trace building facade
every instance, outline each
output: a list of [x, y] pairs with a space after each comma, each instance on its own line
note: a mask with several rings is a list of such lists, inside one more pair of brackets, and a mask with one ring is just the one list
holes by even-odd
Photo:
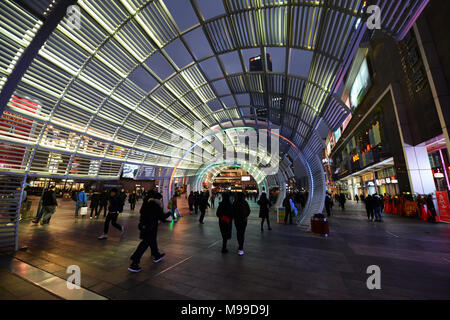
[[447, 127], [450, 117], [449, 110], [450, 106], [449, 91], [450, 63], [448, 55], [450, 48], [449, 39], [443, 40], [441, 26], [445, 24], [445, 13], [450, 13], [449, 2], [444, 5], [432, 2], [405, 38], [398, 42], [379, 31], [370, 32], [365, 35], [366, 40], [360, 47], [351, 67], [348, 72], [342, 94], [342, 100], [351, 108], [352, 113], [337, 131], [328, 133], [324, 155], [324, 162], [328, 180], [328, 190], [335, 193], [346, 193], [352, 200], [357, 195], [379, 194], [400, 195], [435, 195], [436, 191], [450, 191], [449, 141]]

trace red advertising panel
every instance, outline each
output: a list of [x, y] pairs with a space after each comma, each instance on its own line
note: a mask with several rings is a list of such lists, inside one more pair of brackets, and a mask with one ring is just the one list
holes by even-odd
[[[0, 133], [4, 136], [24, 140], [28, 140], [32, 133], [34, 121], [26, 117], [5, 111], [1, 116], [0, 121]], [[1, 142], [0, 145], [0, 168], [11, 169], [20, 169], [25, 158], [26, 147], [22, 146], [14, 146], [14, 145]], [[17, 108], [32, 113], [36, 113], [38, 108], [38, 104], [27, 99], [21, 98], [17, 96], [13, 96], [10, 103]]]
[[440, 217], [441, 222], [445, 222], [450, 223], [450, 207], [448, 195], [446, 191], [436, 191], [436, 194]]

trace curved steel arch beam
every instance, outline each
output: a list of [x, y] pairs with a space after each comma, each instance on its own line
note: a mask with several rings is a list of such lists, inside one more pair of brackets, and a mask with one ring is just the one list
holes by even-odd
[[9, 101], [21, 79], [31, 64], [38, 54], [39, 51], [44, 44], [63, 18], [65, 17], [68, 7], [76, 3], [77, 0], [61, 0], [57, 1], [45, 20], [44, 24], [40, 27], [35, 36], [31, 41], [29, 45], [25, 50], [15, 67], [9, 76], [0, 94], [0, 116], [4, 111]]

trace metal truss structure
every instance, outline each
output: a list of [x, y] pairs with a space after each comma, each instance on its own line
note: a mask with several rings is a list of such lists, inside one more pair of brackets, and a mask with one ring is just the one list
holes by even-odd
[[[118, 179], [123, 163], [140, 165], [140, 178], [165, 178], [193, 143], [200, 141], [203, 131], [196, 128], [196, 121], [208, 128], [247, 127], [277, 129], [300, 150], [285, 142], [280, 157], [302, 158], [300, 165], [307, 167], [310, 183], [310, 212], [321, 211], [323, 205], [324, 175], [318, 155], [323, 148], [323, 142], [316, 130], [322, 122], [332, 130], [339, 127], [351, 110], [335, 95], [366, 31], [367, 7], [374, 4], [381, 8], [381, 26], [384, 31], [401, 40], [429, 1], [425, 0], [380, 0], [376, 1], [344, 0], [80, 0], [11, 1], [5, 0], [0, 3], [0, 113], [0, 172], [5, 174], [83, 179]], [[274, 72], [267, 69], [266, 53], [282, 50], [282, 58]], [[193, 175], [204, 164], [200, 162], [179, 166], [177, 177]], [[264, 66], [262, 71], [250, 72], [247, 63], [250, 56], [260, 55]], [[66, 8], [75, 3], [80, 13], [80, 28], [74, 27], [74, 16], [66, 16]], [[258, 119], [257, 110], [264, 107], [268, 110], [267, 119]], [[190, 143], [183, 145], [174, 143], [174, 137], [183, 136]], [[204, 152], [214, 152], [208, 142], [199, 144]], [[304, 70], [296, 70], [298, 59], [303, 60]]]

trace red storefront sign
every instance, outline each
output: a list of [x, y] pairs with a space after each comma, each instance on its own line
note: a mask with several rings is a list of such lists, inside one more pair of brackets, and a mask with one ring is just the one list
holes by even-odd
[[439, 211], [441, 221], [450, 223], [450, 207], [448, 195], [446, 191], [436, 191], [436, 194]]

